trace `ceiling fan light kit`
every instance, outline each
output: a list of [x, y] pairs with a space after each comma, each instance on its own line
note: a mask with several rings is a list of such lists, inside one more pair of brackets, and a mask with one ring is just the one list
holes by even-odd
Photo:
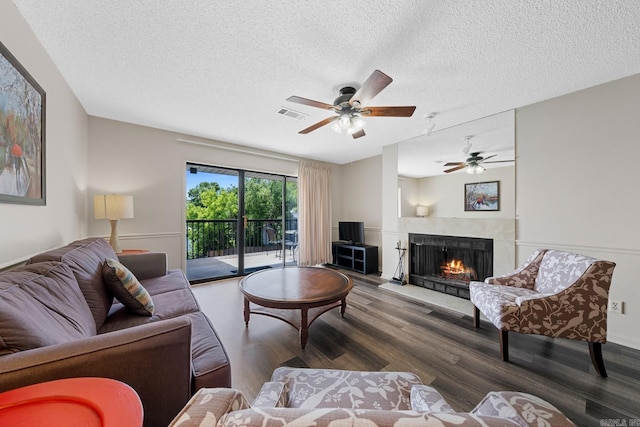
[[474, 164], [476, 165], [471, 165], [468, 167], [466, 172], [469, 174], [477, 174], [481, 173], [485, 171], [485, 168], [478, 164]]
[[412, 106], [401, 106], [365, 107], [365, 105], [393, 81], [391, 77], [376, 69], [357, 91], [354, 87], [343, 87], [339, 92], [339, 96], [335, 99], [333, 105], [296, 96], [289, 97], [287, 101], [294, 102], [318, 108], [331, 110], [339, 115], [327, 118], [298, 132], [302, 134], [306, 134], [335, 121], [332, 128], [335, 132], [351, 134], [354, 139], [359, 138], [365, 135], [364, 128], [365, 122], [361, 116], [411, 117], [416, 107]]
[[352, 114], [341, 114], [338, 120], [333, 124], [332, 128], [336, 133], [340, 134], [344, 132], [352, 135], [357, 132], [363, 129], [365, 122], [360, 116]]

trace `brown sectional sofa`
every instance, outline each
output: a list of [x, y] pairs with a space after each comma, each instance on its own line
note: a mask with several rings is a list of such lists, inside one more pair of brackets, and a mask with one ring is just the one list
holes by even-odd
[[[86, 376], [108, 377], [125, 382], [136, 390], [142, 401], [145, 413], [145, 426], [166, 426], [194, 393], [202, 387], [231, 387], [231, 370], [226, 352], [209, 319], [202, 313], [183, 273], [179, 270], [167, 270], [166, 253], [152, 253], [116, 256], [109, 244], [100, 238], [88, 238], [35, 256], [25, 265], [0, 273], [0, 392], [31, 384], [62, 378]], [[105, 259], [117, 259], [133, 273], [151, 296], [156, 310], [151, 317], [134, 314], [117, 301], [104, 283], [101, 269]]]

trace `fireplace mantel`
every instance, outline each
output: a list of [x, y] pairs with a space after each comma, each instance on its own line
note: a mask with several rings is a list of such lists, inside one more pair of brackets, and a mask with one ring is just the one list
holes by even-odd
[[502, 275], [514, 270], [516, 257], [515, 252], [515, 219], [467, 218], [444, 218], [430, 217], [424, 218], [404, 217], [399, 220], [399, 231], [404, 247], [408, 244], [408, 233], [484, 238], [493, 239], [494, 245], [494, 260], [493, 271], [494, 275]]

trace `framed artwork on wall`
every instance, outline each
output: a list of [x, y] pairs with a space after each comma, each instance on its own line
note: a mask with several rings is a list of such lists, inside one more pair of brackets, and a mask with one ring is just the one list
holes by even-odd
[[0, 45], [0, 202], [33, 205], [46, 205], [45, 144], [45, 117], [46, 97], [43, 89], [1, 42]]
[[471, 183], [465, 183], [465, 211], [500, 211], [500, 204], [499, 181], [489, 181], [491, 182]]

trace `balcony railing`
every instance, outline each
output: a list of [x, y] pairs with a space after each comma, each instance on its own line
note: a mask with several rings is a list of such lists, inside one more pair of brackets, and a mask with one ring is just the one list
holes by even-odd
[[[233, 219], [229, 220], [186, 220], [187, 250], [187, 259], [194, 259], [226, 255], [233, 255], [238, 253], [237, 234], [238, 220]], [[283, 233], [282, 221], [278, 219], [260, 219], [258, 220], [248, 220], [245, 232], [245, 253], [263, 252], [273, 250], [282, 250], [284, 241], [286, 242], [289, 230], [297, 230], [297, 219], [286, 219]], [[275, 236], [270, 238], [267, 228], [273, 229]]]

